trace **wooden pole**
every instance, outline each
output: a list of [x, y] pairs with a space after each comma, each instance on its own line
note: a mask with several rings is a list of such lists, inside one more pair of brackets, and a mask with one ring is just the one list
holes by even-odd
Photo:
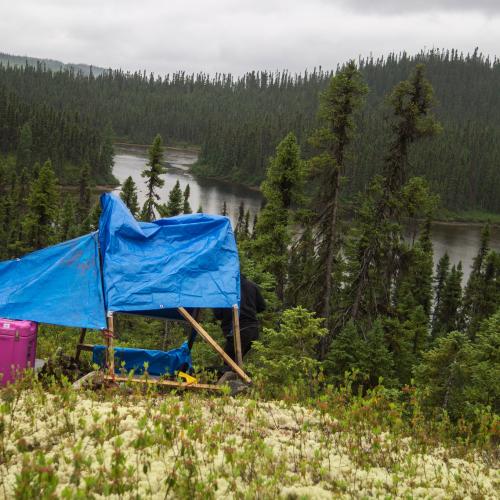
[[81, 347], [84, 342], [87, 330], [86, 328], [82, 328], [80, 333], [79, 342], [77, 346], [75, 357], [75, 361], [78, 362], [79, 362], [80, 356], [82, 349], [82, 347]]
[[239, 367], [243, 369], [243, 358], [242, 354], [241, 341], [239, 321], [239, 310], [238, 305], [234, 304], [233, 307], [233, 331], [234, 345], [236, 361]]
[[180, 313], [193, 327], [200, 335], [223, 359], [243, 381], [247, 383], [251, 383], [251, 380], [248, 376], [227, 354], [220, 346], [203, 328], [188, 312], [185, 308], [179, 307], [178, 309]]
[[108, 329], [106, 333], [107, 357], [109, 374], [114, 381], [115, 375], [114, 350], [114, 328], [113, 313], [108, 311]]

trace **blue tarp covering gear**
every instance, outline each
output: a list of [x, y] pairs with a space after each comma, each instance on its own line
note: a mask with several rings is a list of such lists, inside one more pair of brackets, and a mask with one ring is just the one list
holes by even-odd
[[[157, 376], [168, 375], [174, 375], [178, 370], [187, 371], [192, 370], [192, 365], [191, 354], [187, 342], [184, 342], [179, 348], [171, 350], [167, 352], [155, 350], [148, 350], [120, 347], [114, 347], [115, 361], [115, 373], [121, 373], [123, 369], [127, 372], [134, 370], [134, 374], [139, 375], [144, 373], [145, 369], [145, 363], [147, 363], [147, 371], [149, 375]], [[101, 366], [105, 366], [105, 357], [106, 347], [102, 345], [95, 345], [93, 348], [93, 362]]]
[[239, 263], [237, 250], [229, 218], [220, 216], [200, 214], [178, 216], [159, 220], [151, 223], [137, 222], [122, 201], [117, 196], [105, 195], [101, 198], [102, 208], [99, 236], [103, 267], [106, 303], [108, 311], [119, 312], [147, 311], [150, 315], [171, 316], [178, 307], [195, 308], [229, 308], [239, 303]]
[[0, 262], [0, 317], [75, 327], [83, 327], [99, 329], [106, 327], [106, 317], [103, 298], [97, 239], [97, 232], [28, 254], [20, 259]]
[[102, 211], [98, 235], [103, 265], [101, 270], [98, 248], [95, 233], [29, 254], [20, 259], [0, 263], [0, 317], [68, 326], [102, 329], [106, 327], [106, 311], [143, 313], [154, 316], [173, 316], [177, 307], [194, 308], [198, 307], [223, 308], [239, 304], [240, 285], [238, 252], [229, 220], [225, 217], [200, 214], [179, 216], [148, 223], [137, 222], [122, 201], [114, 195], [105, 194], [101, 196]]

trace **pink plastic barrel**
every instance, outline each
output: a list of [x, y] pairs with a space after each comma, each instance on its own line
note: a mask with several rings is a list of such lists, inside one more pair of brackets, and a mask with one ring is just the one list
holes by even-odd
[[29, 321], [9, 320], [0, 318], [0, 386], [5, 386], [21, 374], [24, 369], [35, 366], [37, 331], [37, 323]]

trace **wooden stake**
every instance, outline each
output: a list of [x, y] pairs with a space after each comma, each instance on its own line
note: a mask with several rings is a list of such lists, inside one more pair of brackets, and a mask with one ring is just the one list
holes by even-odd
[[115, 374], [114, 351], [114, 328], [113, 313], [108, 311], [108, 330], [106, 336], [107, 353], [108, 369], [110, 375], [114, 381]]
[[247, 383], [251, 383], [251, 380], [245, 372], [235, 363], [220, 346], [203, 328], [188, 312], [185, 308], [181, 307], [178, 309], [180, 313], [193, 327], [204, 339], [223, 359], [243, 381]]
[[79, 339], [79, 342], [77, 346], [75, 357], [75, 361], [79, 362], [81, 351], [82, 351], [82, 347], [81, 347], [84, 342], [87, 330], [86, 328], [82, 328], [81, 331]]
[[233, 307], [233, 333], [235, 354], [237, 363], [240, 368], [243, 368], [243, 359], [242, 354], [241, 341], [239, 321], [239, 312], [238, 305], [234, 304]]

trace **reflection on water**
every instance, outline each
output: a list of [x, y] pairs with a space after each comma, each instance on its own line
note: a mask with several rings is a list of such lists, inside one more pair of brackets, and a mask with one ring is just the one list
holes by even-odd
[[[225, 200], [229, 214], [234, 224], [237, 218], [239, 205], [243, 201], [246, 208], [250, 210], [252, 216], [259, 211], [262, 203], [262, 197], [260, 193], [242, 186], [205, 178], [195, 177], [189, 172], [189, 168], [197, 159], [196, 153], [189, 151], [167, 150], [165, 157], [168, 167], [168, 173], [164, 176], [165, 185], [159, 192], [162, 203], [167, 201], [169, 192], [178, 179], [183, 190], [188, 183], [191, 191], [190, 202], [194, 213], [201, 203], [204, 213], [220, 214]], [[434, 223], [432, 227], [432, 235], [435, 264], [448, 251], [452, 265], [462, 261], [465, 282], [469, 274], [471, 265], [479, 247], [481, 231], [481, 225], [450, 223]], [[139, 202], [142, 206], [145, 196], [145, 184], [141, 174], [147, 160], [146, 153], [135, 151], [121, 151], [115, 158], [114, 174], [122, 183], [128, 176], [132, 176], [138, 187]], [[500, 230], [497, 226], [491, 229], [491, 249], [500, 250]]]
[[[260, 210], [262, 199], [260, 192], [242, 186], [210, 179], [196, 177], [189, 172], [189, 167], [198, 160], [196, 153], [188, 151], [175, 151], [167, 150], [165, 155], [168, 171], [164, 177], [165, 183], [164, 187], [158, 192], [161, 197], [161, 202], [166, 203], [168, 199], [168, 194], [178, 180], [182, 189], [188, 184], [190, 185], [190, 203], [194, 213], [201, 204], [204, 213], [221, 214], [223, 203], [226, 202], [228, 213], [234, 223], [237, 219], [239, 205], [243, 201], [246, 209], [250, 210], [252, 216]], [[138, 188], [139, 203], [142, 205], [145, 199], [145, 183], [141, 175], [147, 161], [147, 156], [143, 153], [136, 151], [132, 153], [120, 151], [115, 157], [114, 174], [121, 183], [129, 176], [133, 178]]]

